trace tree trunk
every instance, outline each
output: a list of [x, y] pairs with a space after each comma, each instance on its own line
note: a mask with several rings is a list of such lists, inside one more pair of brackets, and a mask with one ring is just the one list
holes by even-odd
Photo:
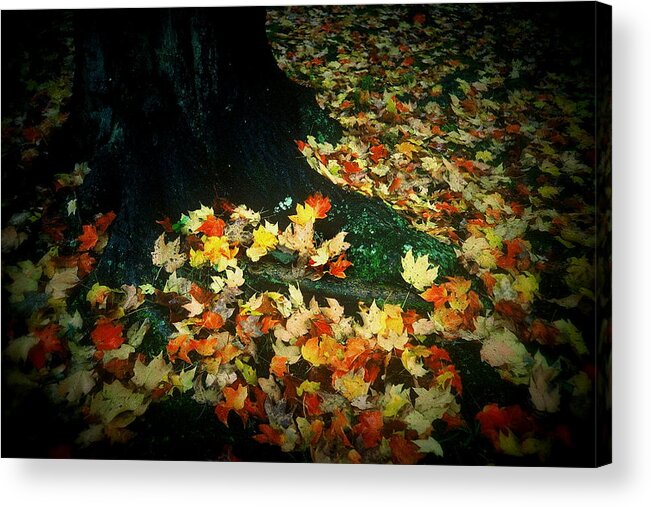
[[218, 196], [259, 209], [269, 210], [288, 196], [298, 203], [315, 190], [328, 195], [335, 205], [329, 227], [350, 230], [351, 256], [366, 280], [377, 280], [395, 275], [405, 243], [431, 255], [448, 273], [454, 268], [453, 250], [409, 229], [387, 205], [342, 190], [309, 168], [293, 142], [311, 134], [335, 142], [341, 134], [340, 126], [318, 107], [311, 91], [289, 80], [277, 66], [265, 35], [265, 11], [261, 8], [79, 10], [76, 20], [76, 67], [71, 124], [74, 145], [70, 152], [87, 160], [91, 169], [80, 198], [82, 211], [115, 209], [118, 215], [109, 244], [100, 264], [100, 273], [119, 275], [121, 281], [140, 281], [152, 267], [148, 256], [158, 231], [154, 221], [166, 215], [174, 219], [186, 210], [210, 203]]

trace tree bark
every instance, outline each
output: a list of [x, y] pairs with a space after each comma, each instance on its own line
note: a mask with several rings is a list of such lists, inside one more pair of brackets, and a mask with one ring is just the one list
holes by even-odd
[[[352, 239], [363, 242], [366, 248], [350, 252], [366, 265], [365, 278], [391, 277], [405, 244], [420, 245], [449, 272], [455, 264], [452, 250], [410, 229], [386, 205], [340, 189], [308, 167], [293, 142], [314, 134], [335, 143], [342, 133], [339, 125], [317, 106], [313, 92], [289, 80], [276, 64], [265, 34], [265, 11], [261, 8], [79, 10], [76, 20], [76, 66], [71, 124], [74, 146], [71, 151], [89, 161], [91, 172], [82, 191], [81, 208], [88, 211], [115, 209], [118, 216], [106, 251], [100, 264], [100, 273], [119, 274], [121, 281], [140, 281], [150, 268], [149, 251], [158, 232], [154, 221], [168, 215], [174, 220], [181, 212], [211, 203], [217, 196], [258, 209], [269, 210], [289, 195], [297, 203], [317, 190], [329, 196], [335, 205], [329, 227], [350, 230]], [[391, 245], [382, 246], [388, 234]], [[367, 266], [375, 260], [374, 270]]]

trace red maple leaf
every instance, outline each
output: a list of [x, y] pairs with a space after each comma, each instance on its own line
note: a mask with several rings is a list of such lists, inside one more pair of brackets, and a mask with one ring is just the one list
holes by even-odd
[[35, 144], [42, 139], [43, 133], [39, 129], [32, 127], [28, 127], [22, 130], [22, 134], [24, 139], [29, 143]]
[[34, 335], [39, 338], [41, 346], [43, 347], [43, 352], [46, 354], [53, 352], [59, 352], [63, 350], [63, 347], [61, 342], [57, 335], [60, 329], [58, 325], [55, 324], [51, 324], [33, 332]]
[[92, 257], [86, 252], [80, 255], [77, 261], [78, 271], [78, 275], [81, 279], [92, 271], [95, 263], [96, 263], [96, 259]]
[[336, 261], [330, 261], [328, 264], [328, 272], [333, 276], [340, 278], [345, 278], [346, 276], [344, 272], [348, 267], [352, 266], [352, 263], [346, 259], [346, 254], [341, 254]]
[[516, 123], [516, 124], [507, 125], [506, 128], [506, 132], [512, 134], [516, 134], [520, 132], [521, 127], [520, 125]]
[[344, 413], [338, 409], [336, 409], [332, 412], [332, 416], [330, 428], [328, 432], [330, 437], [333, 441], [337, 438], [347, 447], [353, 447], [345, 432], [346, 428], [349, 428], [349, 422]]
[[320, 398], [317, 394], [305, 393], [303, 396], [303, 404], [306, 416], [311, 415], [321, 415], [322, 413], [320, 406], [321, 402]]
[[343, 164], [343, 168], [345, 173], [348, 174], [353, 174], [361, 172], [362, 170], [360, 166], [357, 163], [353, 162], [344, 161]]
[[475, 418], [479, 423], [482, 434], [491, 440], [495, 447], [499, 449], [499, 432], [507, 434], [509, 430], [520, 433], [524, 433], [534, 429], [534, 424], [530, 416], [518, 405], [514, 405], [502, 408], [495, 404], [490, 404], [483, 407], [481, 412], [477, 413]]
[[510, 318], [514, 321], [521, 321], [527, 316], [527, 312], [517, 303], [513, 301], [506, 300], [502, 300], [495, 304], [494, 307], [495, 311], [502, 315]]
[[[244, 401], [244, 411], [250, 416], [262, 420], [266, 419], [267, 417], [265, 406], [265, 401], [267, 396], [261, 388], [256, 386], [254, 386], [249, 388], [250, 392], [248, 397]], [[255, 397], [255, 400], [251, 399]]]
[[81, 242], [77, 250], [81, 252], [91, 250], [96, 244], [98, 240], [97, 229], [92, 225], [83, 225], [83, 233], [77, 239]]
[[432, 370], [438, 374], [439, 370], [443, 368], [452, 363], [451, 359], [448, 352], [444, 349], [434, 345], [429, 348], [430, 355], [424, 358], [425, 364]]
[[159, 220], [156, 221], [156, 223], [162, 226], [165, 232], [169, 233], [173, 233], [173, 228], [171, 220], [169, 216], [165, 216], [163, 219]]
[[223, 236], [226, 224], [222, 219], [216, 218], [211, 214], [197, 230], [198, 231], [203, 233], [207, 236], [215, 236], [219, 237]]
[[514, 240], [503, 240], [507, 247], [507, 253], [500, 256], [496, 261], [497, 265], [503, 269], [510, 269], [515, 267], [518, 261], [527, 257], [526, 250], [527, 246], [523, 240], [516, 237]]
[[330, 324], [326, 321], [324, 317], [319, 317], [312, 321], [312, 326], [310, 330], [310, 334], [315, 338], [317, 338], [323, 335], [333, 336], [333, 332]]
[[102, 319], [91, 333], [91, 338], [96, 347], [99, 351], [103, 351], [116, 349], [120, 347], [124, 341], [122, 334], [123, 327], [119, 324], [113, 324], [112, 322]]
[[544, 345], [554, 345], [557, 343], [559, 332], [557, 328], [548, 324], [547, 324], [539, 319], [535, 319], [532, 323], [530, 332], [531, 334], [531, 338], [537, 342]]
[[389, 154], [384, 145], [379, 143], [379, 145], [370, 147], [371, 154], [371, 158], [376, 165], [382, 159], [387, 158]]
[[122, 359], [114, 358], [109, 361], [103, 365], [103, 369], [112, 374], [117, 378], [121, 380], [125, 379], [133, 370], [133, 366], [132, 362], [128, 359]]
[[55, 242], [63, 241], [65, 239], [64, 232], [68, 226], [61, 222], [58, 217], [45, 217], [42, 221], [42, 231], [46, 234]]
[[383, 418], [381, 411], [373, 410], [363, 411], [359, 416], [359, 422], [353, 428], [354, 432], [361, 437], [365, 447], [368, 448], [374, 447], [378, 445], [382, 439]]
[[110, 211], [98, 217], [95, 222], [95, 226], [97, 230], [100, 234], [104, 234], [115, 219], [117, 215], [112, 211]]
[[397, 177], [395, 177], [390, 185], [388, 189], [388, 191], [392, 193], [399, 189], [402, 183], [402, 182], [401, 178]]
[[326, 195], [325, 198], [321, 193], [317, 192], [317, 193], [311, 195], [307, 198], [305, 202], [311, 206], [315, 210], [315, 214], [317, 219], [321, 219], [326, 217], [327, 213], [331, 208], [331, 204], [329, 199]]
[[214, 293], [210, 291], [203, 288], [196, 283], [192, 283], [190, 291], [189, 290], [190, 295], [194, 297], [198, 302], [202, 304], [206, 304], [210, 302], [214, 296]]
[[417, 445], [411, 441], [399, 435], [393, 434], [390, 439], [389, 444], [391, 449], [393, 462], [399, 464], [408, 464], [412, 465], [418, 463], [418, 461], [424, 457], [424, 455], [420, 453]]

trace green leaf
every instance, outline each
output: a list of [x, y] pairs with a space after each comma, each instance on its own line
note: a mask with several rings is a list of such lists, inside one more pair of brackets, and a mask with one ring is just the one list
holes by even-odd
[[255, 369], [249, 365], [238, 359], [235, 360], [235, 365], [242, 375], [248, 384], [253, 385], [257, 385], [257, 375]]

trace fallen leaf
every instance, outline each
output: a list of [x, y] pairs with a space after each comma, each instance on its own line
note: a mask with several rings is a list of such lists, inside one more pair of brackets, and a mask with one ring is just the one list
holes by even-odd
[[438, 266], [431, 268], [429, 262], [428, 255], [419, 256], [415, 260], [412, 251], [411, 248], [401, 260], [403, 270], [401, 273], [403, 279], [417, 290], [422, 292], [428, 286], [430, 286], [438, 276]]

